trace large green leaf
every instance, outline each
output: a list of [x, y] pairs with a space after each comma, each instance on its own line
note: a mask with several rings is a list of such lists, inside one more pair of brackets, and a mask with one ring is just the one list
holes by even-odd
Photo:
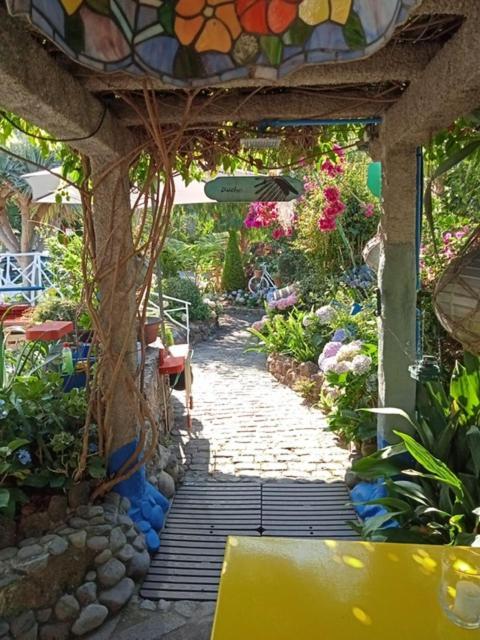
[[480, 483], [480, 428], [477, 426], [471, 426], [466, 433], [466, 437], [469, 447], [470, 454], [474, 472]]
[[476, 418], [479, 412], [480, 406], [480, 388], [478, 382], [478, 372], [466, 370], [468, 369], [457, 362], [452, 377], [450, 385], [450, 394], [454, 403], [455, 408], [461, 408], [462, 410], [458, 420], [462, 424], [467, 424], [469, 420]]
[[399, 436], [403, 441], [407, 450], [418, 463], [433, 475], [434, 478], [450, 486], [455, 490], [457, 497], [463, 497], [464, 491], [463, 485], [459, 478], [451, 471], [447, 465], [440, 460], [436, 458], [424, 447], [413, 438], [407, 434], [395, 430], [395, 434]]
[[421, 485], [411, 481], [405, 480], [397, 480], [392, 483], [392, 488], [399, 493], [422, 505], [430, 505], [433, 504], [422, 488]]
[[378, 498], [367, 501], [361, 502], [356, 502], [352, 504], [357, 505], [380, 505], [388, 508], [395, 509], [399, 512], [407, 512], [412, 510], [411, 505], [406, 501], [398, 498], [388, 497]]
[[0, 509], [4, 509], [7, 507], [10, 500], [10, 490], [5, 488], [0, 488]]
[[386, 514], [381, 514], [370, 518], [366, 521], [362, 529], [362, 532], [365, 537], [367, 537], [377, 530], [382, 528], [382, 527], [397, 516], [402, 515], [401, 512], [390, 512]]
[[401, 465], [389, 459], [405, 453], [406, 448], [402, 442], [385, 448], [356, 461], [352, 465], [352, 470], [363, 478], [368, 479], [374, 479], [380, 477], [391, 477], [401, 474]]
[[24, 438], [17, 438], [17, 439], [10, 441], [7, 446], [11, 453], [12, 453], [21, 448], [31, 443], [30, 442], [29, 440]]

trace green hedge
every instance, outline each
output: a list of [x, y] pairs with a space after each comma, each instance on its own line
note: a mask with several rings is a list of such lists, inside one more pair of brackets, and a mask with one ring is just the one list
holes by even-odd
[[209, 319], [211, 315], [210, 309], [203, 301], [202, 295], [196, 284], [190, 280], [178, 277], [171, 277], [165, 279], [162, 286], [164, 294], [176, 298], [187, 301], [191, 303], [190, 310], [190, 319], [196, 321]]
[[230, 231], [226, 252], [223, 272], [222, 277], [222, 288], [228, 292], [245, 289], [246, 285], [246, 279], [243, 267], [241, 254], [238, 242], [238, 235], [236, 231]]

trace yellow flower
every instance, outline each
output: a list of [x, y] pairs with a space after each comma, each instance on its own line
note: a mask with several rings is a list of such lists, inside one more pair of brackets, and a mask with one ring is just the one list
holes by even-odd
[[68, 15], [70, 15], [74, 14], [81, 5], [83, 2], [83, 0], [61, 0], [61, 3], [63, 6]]
[[330, 20], [339, 24], [344, 25], [347, 21], [349, 17], [352, 5], [352, 0], [303, 0], [300, 5], [299, 12], [299, 16], [306, 24], [314, 26], [318, 25]]

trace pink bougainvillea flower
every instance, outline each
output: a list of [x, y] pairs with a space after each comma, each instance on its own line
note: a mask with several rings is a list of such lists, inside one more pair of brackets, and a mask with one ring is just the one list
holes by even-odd
[[322, 163], [321, 168], [328, 176], [333, 178], [341, 174], [343, 174], [344, 170], [342, 165], [333, 163], [329, 158]]
[[316, 187], [316, 183], [311, 180], [307, 178], [305, 178], [304, 181], [304, 189], [306, 193], [308, 193], [314, 191]]
[[330, 218], [334, 218], [343, 213], [346, 207], [344, 203], [339, 200], [330, 203], [323, 211], [325, 217]]
[[286, 31], [294, 21], [297, 16], [297, 12], [299, 0], [236, 0], [236, 9], [243, 29], [248, 33], [252, 33], [262, 35], [280, 34]]
[[340, 145], [336, 144], [334, 144], [332, 148], [334, 150], [333, 151], [338, 158], [343, 160], [345, 157], [345, 151]]
[[365, 217], [368, 218], [372, 217], [375, 213], [375, 209], [373, 204], [371, 203], [369, 203], [364, 206], [364, 210], [363, 212]]
[[323, 192], [325, 197], [328, 202], [332, 203], [337, 201], [340, 197], [340, 193], [338, 188], [334, 186], [330, 186], [325, 188]]
[[322, 232], [326, 232], [333, 231], [336, 229], [336, 221], [334, 217], [330, 218], [323, 218], [323, 217], [319, 219], [318, 223], [318, 227]]

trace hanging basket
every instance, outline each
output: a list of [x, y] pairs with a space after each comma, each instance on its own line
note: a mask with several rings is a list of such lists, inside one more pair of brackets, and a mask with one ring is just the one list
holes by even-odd
[[365, 246], [362, 252], [362, 256], [365, 262], [373, 271], [378, 272], [380, 260], [381, 248], [381, 238], [379, 234], [377, 234], [368, 241]]
[[452, 262], [441, 277], [434, 291], [434, 309], [440, 322], [447, 332], [467, 350], [474, 354], [480, 354], [480, 230], [475, 235], [468, 244], [464, 253]]

